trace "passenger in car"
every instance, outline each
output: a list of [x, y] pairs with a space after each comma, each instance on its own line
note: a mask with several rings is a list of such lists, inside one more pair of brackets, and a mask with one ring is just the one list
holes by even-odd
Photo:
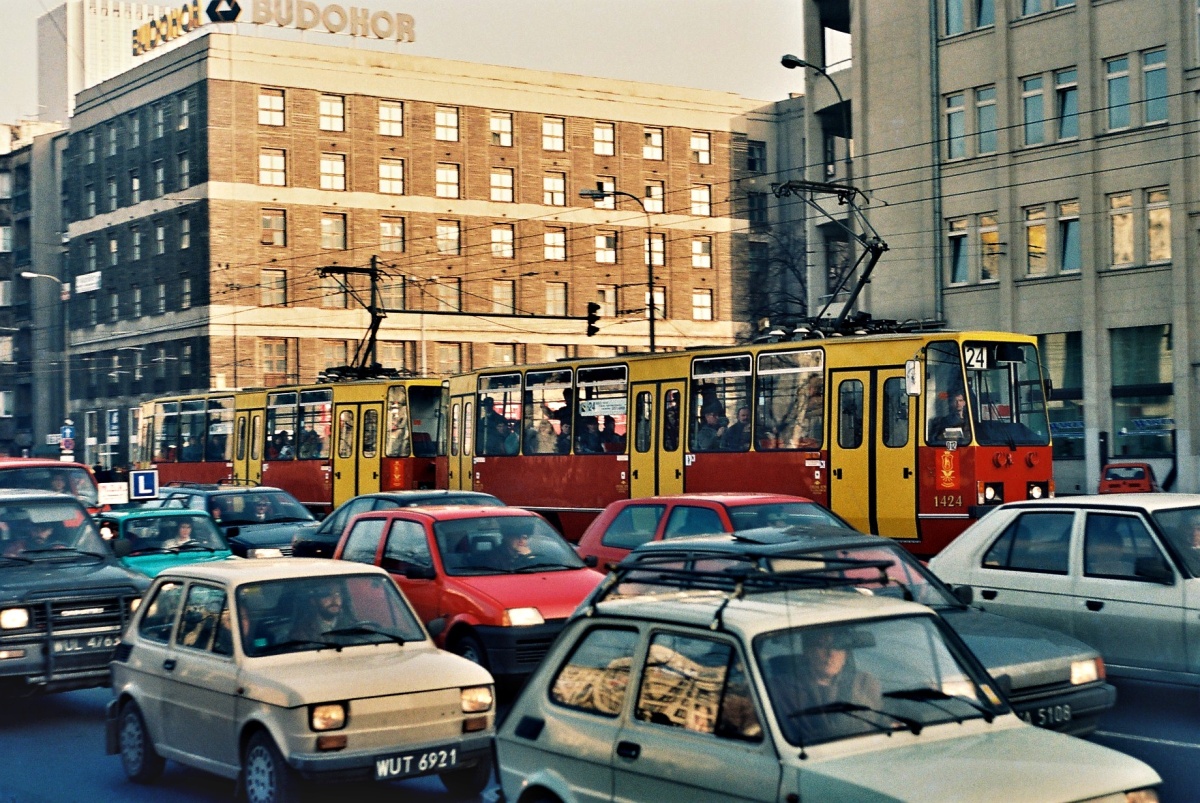
[[[843, 630], [823, 629], [802, 632], [803, 655], [798, 660], [786, 662], [794, 673], [790, 679], [777, 678], [775, 685], [784, 696], [786, 710], [793, 725], [799, 728], [805, 742], [818, 741], [868, 731], [874, 721], [885, 727], [889, 721], [886, 715], [870, 713], [880, 709], [882, 702], [881, 683], [872, 673], [857, 670], [850, 649], [854, 645], [853, 634]], [[855, 717], [842, 712], [821, 709], [836, 703], [846, 703], [863, 706], [867, 709]]]

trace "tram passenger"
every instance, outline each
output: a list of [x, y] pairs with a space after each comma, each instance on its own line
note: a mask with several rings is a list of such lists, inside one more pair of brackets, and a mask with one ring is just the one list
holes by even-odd
[[583, 418], [584, 429], [576, 438], [576, 454], [599, 454], [604, 452], [602, 437], [599, 428], [599, 419], [593, 415]]
[[695, 440], [695, 451], [714, 451], [720, 447], [721, 439], [727, 428], [721, 421], [723, 412], [718, 405], [709, 403], [703, 408], [702, 421], [696, 433]]
[[323, 440], [313, 427], [313, 423], [310, 421], [303, 424], [304, 428], [300, 436], [299, 445], [299, 457], [303, 459], [310, 458], [316, 458], [321, 456], [323, 447]]
[[950, 408], [945, 414], [937, 417], [930, 423], [930, 441], [946, 441], [948, 437], [948, 430], [956, 429], [961, 430], [961, 437], [955, 439], [967, 442], [971, 440], [970, 424], [966, 412], [966, 398], [961, 388], [950, 391]]
[[542, 418], [535, 427], [531, 427], [527, 430], [524, 445], [526, 454], [553, 454], [557, 447], [557, 438], [552, 421], [548, 418]]
[[400, 404], [394, 403], [390, 406], [389, 415], [386, 454], [391, 457], [406, 456], [409, 451], [408, 424], [404, 409]]
[[728, 451], [748, 451], [751, 443], [751, 431], [750, 410], [748, 406], [743, 406], [738, 409], [736, 422], [728, 426], [721, 438], [721, 449]]

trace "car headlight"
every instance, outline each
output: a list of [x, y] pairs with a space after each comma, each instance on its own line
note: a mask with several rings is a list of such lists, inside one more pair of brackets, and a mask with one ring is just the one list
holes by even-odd
[[475, 686], [461, 689], [461, 708], [463, 713], [476, 713], [489, 711], [493, 705], [494, 697], [492, 686]]
[[342, 729], [346, 724], [346, 704], [340, 703], [322, 704], [311, 706], [310, 711], [310, 726], [313, 731], [328, 731]]
[[1105, 674], [1102, 659], [1094, 658], [1072, 662], [1070, 679], [1072, 685], [1079, 685], [1093, 682], [1104, 678]]
[[137, 597], [130, 600], [129, 605], [129, 610], [131, 614], [137, 611], [140, 607], [143, 598]]
[[537, 608], [532, 607], [505, 609], [503, 616], [503, 626], [531, 626], [544, 624], [544, 619]]
[[278, 548], [249, 548], [247, 551], [247, 558], [277, 558], [283, 556], [282, 550]]
[[28, 609], [22, 608], [12, 608], [0, 611], [0, 629], [20, 629], [28, 626], [30, 618]]

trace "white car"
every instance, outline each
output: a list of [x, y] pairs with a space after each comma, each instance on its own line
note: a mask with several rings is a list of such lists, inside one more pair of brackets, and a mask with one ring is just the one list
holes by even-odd
[[1200, 521], [1200, 495], [1149, 493], [1073, 497], [1004, 504], [974, 524], [930, 562], [930, 566], [947, 584], [970, 588], [974, 602], [987, 610], [1065, 632], [1096, 648], [1105, 660], [1109, 675], [1200, 685]]
[[[516, 803], [544, 803], [611, 800], [650, 801], [1016, 800], [1156, 802], [1159, 775], [1145, 763], [1095, 744], [1028, 725], [1012, 712], [978, 662], [948, 626], [929, 608], [895, 598], [819, 588], [829, 568], [801, 568], [769, 575], [757, 569], [674, 570], [643, 561], [634, 569], [617, 568], [605, 588], [627, 596], [600, 600], [573, 617], [500, 726], [497, 741], [503, 799]], [[888, 563], [828, 560], [824, 567], [876, 569]], [[686, 589], [649, 595], [646, 586], [677, 583]]]

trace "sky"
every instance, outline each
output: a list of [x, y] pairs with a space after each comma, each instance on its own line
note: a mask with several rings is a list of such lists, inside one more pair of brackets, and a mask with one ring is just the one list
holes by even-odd
[[[801, 72], [782, 68], [778, 60], [786, 52], [802, 56], [801, 0], [481, 0], [339, 0], [342, 5], [408, 13], [415, 18], [416, 42], [397, 46], [402, 53], [734, 92], [748, 98], [772, 101], [803, 90]], [[61, 0], [0, 0], [0, 20], [5, 30], [5, 78], [0, 84], [0, 123], [36, 116], [36, 19], [61, 4]], [[182, 0], [163, 0], [162, 6], [182, 6]], [[254, 0], [241, 0], [245, 10]], [[334, 0], [317, 0], [319, 6]]]

